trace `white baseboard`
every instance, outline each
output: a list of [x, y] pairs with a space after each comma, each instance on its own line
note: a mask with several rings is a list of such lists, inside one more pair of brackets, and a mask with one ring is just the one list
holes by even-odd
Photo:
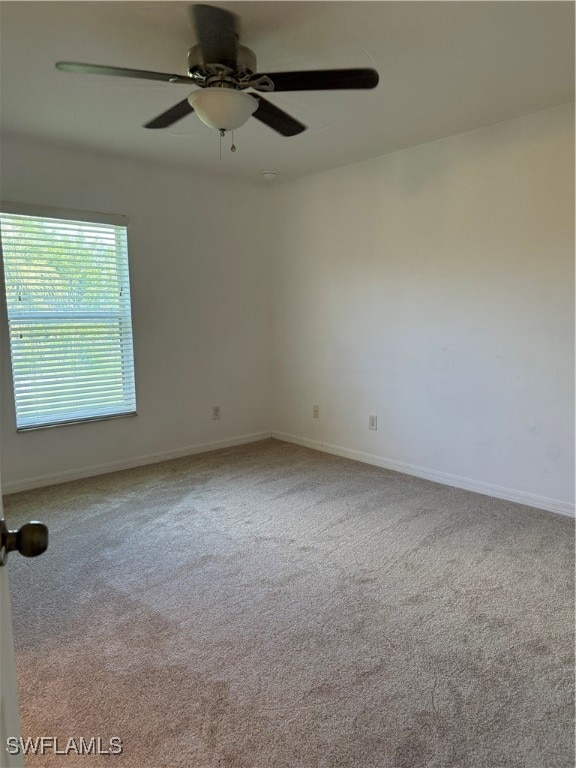
[[272, 431], [271, 436], [276, 439], [366, 463], [443, 484], [545, 510], [571, 517], [575, 517], [575, 508], [573, 504], [482, 482], [386, 458], [379, 456], [326, 443], [282, 432]]
[[7, 495], [13, 493], [62, 483], [137, 467], [182, 457], [240, 445], [271, 438], [271, 431], [264, 431], [210, 442], [197, 444], [177, 449], [139, 456], [123, 460], [79, 468], [51, 474], [33, 477], [18, 481], [9, 481], [2, 484], [2, 492]]
[[138, 456], [128, 459], [84, 467], [76, 469], [3, 483], [2, 492], [7, 495], [13, 493], [57, 484], [188, 456], [263, 440], [271, 437], [280, 440], [407, 474], [447, 485], [541, 509], [571, 517], [575, 517], [575, 508], [573, 504], [482, 482], [386, 458], [380, 456], [338, 446], [278, 431], [263, 431], [220, 440], [197, 444], [167, 451]]

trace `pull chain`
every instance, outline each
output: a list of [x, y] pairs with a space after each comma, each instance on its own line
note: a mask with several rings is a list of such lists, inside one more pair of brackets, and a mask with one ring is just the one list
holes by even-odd
[[[219, 156], [220, 162], [222, 159], [222, 139], [225, 137], [226, 131], [225, 129], [220, 129], [219, 132], [220, 137]], [[232, 152], [236, 152], [237, 149], [234, 143], [234, 132], [232, 129], [231, 134], [232, 142], [230, 148]]]

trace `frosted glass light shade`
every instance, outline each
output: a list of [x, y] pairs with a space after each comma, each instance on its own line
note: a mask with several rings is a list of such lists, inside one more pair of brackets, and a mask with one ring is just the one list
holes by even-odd
[[258, 101], [248, 94], [231, 89], [217, 88], [206, 88], [206, 89], [194, 92], [188, 97], [188, 101], [202, 121], [211, 128], [219, 130], [232, 130], [238, 128], [245, 123], [258, 107]]

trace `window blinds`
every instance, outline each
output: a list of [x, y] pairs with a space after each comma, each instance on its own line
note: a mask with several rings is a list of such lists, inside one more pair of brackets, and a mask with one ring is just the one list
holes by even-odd
[[126, 227], [117, 224], [1, 212], [0, 221], [17, 425], [19, 430], [134, 413], [136, 408]]

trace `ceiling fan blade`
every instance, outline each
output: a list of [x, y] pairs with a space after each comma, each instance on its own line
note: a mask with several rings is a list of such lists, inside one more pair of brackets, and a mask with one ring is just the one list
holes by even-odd
[[294, 136], [306, 130], [306, 126], [259, 95], [250, 93], [252, 97], [258, 100], [259, 106], [253, 114], [253, 117], [259, 120], [277, 132], [284, 136]]
[[265, 76], [271, 79], [274, 84], [274, 91], [330, 90], [335, 89], [370, 89], [376, 87], [379, 81], [379, 76], [376, 70], [369, 68], [358, 68], [355, 69], [317, 70], [296, 72], [258, 73], [258, 76]]
[[145, 128], [152, 129], [158, 129], [168, 127], [195, 111], [189, 103], [187, 99], [185, 99], [144, 125]]
[[93, 74], [161, 81], [176, 83], [184, 83], [189, 85], [194, 82], [190, 77], [174, 74], [164, 73], [142, 70], [130, 69], [75, 62], [61, 61], [56, 63], [56, 68], [62, 71], [84, 74]]
[[238, 25], [236, 16], [230, 12], [218, 7], [203, 5], [194, 5], [191, 9], [193, 23], [195, 27], [204, 64], [222, 64], [233, 69], [236, 69], [237, 59]]

